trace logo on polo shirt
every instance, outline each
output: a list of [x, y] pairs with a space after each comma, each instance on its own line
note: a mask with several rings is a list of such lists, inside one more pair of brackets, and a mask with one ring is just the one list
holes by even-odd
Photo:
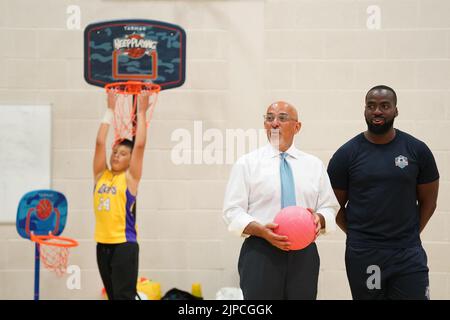
[[396, 166], [401, 168], [402, 169], [408, 166], [408, 158], [402, 155], [401, 155], [395, 158], [395, 164]]

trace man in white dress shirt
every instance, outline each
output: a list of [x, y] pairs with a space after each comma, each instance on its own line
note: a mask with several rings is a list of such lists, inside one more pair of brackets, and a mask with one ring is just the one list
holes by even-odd
[[[223, 217], [228, 226], [228, 230], [245, 239], [240, 252], [238, 267], [241, 288], [245, 299], [316, 299], [320, 260], [315, 242], [301, 250], [290, 250], [290, 243], [288, 237], [275, 234], [273, 230], [277, 225], [273, 223], [276, 214], [284, 207], [290, 205], [301, 206], [311, 211], [315, 219], [317, 236], [321, 233], [327, 233], [336, 230], [335, 217], [339, 207], [329, 180], [326, 169], [320, 159], [296, 149], [293, 143], [294, 137], [301, 129], [296, 109], [287, 102], [279, 101], [270, 105], [265, 116], [264, 124], [270, 144], [241, 157], [232, 168], [224, 199]], [[284, 176], [289, 176], [292, 181], [287, 184], [282, 181]], [[291, 192], [291, 202], [286, 205], [285, 197]], [[283, 171], [287, 165], [289, 171], [287, 175]]]

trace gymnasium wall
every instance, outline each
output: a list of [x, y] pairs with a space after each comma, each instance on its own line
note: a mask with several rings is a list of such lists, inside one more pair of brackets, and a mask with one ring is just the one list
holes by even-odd
[[[254, 131], [262, 127], [265, 108], [274, 100], [287, 100], [298, 108], [303, 127], [295, 142], [300, 149], [318, 156], [327, 164], [334, 151], [347, 140], [365, 129], [363, 110], [365, 92], [374, 85], [387, 84], [397, 90], [399, 115], [395, 127], [410, 133], [427, 143], [435, 155], [441, 175], [438, 207], [422, 237], [429, 261], [432, 299], [450, 299], [450, 124], [450, 2], [446, 0], [330, 0], [165, 1], [67, 0], [0, 0], [0, 105], [52, 105], [51, 187], [65, 193], [69, 202], [68, 226], [63, 234], [77, 239], [81, 246], [72, 250], [69, 264], [73, 273], [59, 278], [45, 270], [41, 270], [41, 299], [100, 299], [101, 281], [97, 270], [93, 237], [94, 217], [92, 210], [92, 160], [96, 133], [106, 106], [106, 98], [102, 89], [86, 84], [83, 77], [83, 28], [92, 22], [115, 19], [136, 18], [159, 20], [177, 24], [185, 28], [187, 33], [187, 64], [186, 83], [182, 88], [161, 92], [149, 130], [143, 176], [138, 195], [138, 223], [140, 243], [140, 275], [161, 283], [163, 293], [174, 287], [189, 291], [193, 282], [200, 282], [206, 299], [214, 299], [220, 287], [238, 287], [237, 262], [241, 240], [228, 233], [221, 217], [223, 195], [232, 162], [225, 156], [231, 151], [226, 144], [239, 129]], [[18, 237], [13, 224], [0, 224], [0, 299], [29, 299], [33, 298], [34, 244]], [[344, 233], [338, 232], [318, 239], [321, 266], [318, 299], [351, 299], [344, 264]], [[180, 142], [175, 133], [181, 133], [191, 145], [190, 152], [181, 163], [174, 161], [174, 150]], [[223, 141], [217, 144], [214, 160], [209, 159], [207, 131]], [[15, 153], [0, 146], [0, 152]], [[79, 287], [73, 278], [77, 273], [79, 277]]]

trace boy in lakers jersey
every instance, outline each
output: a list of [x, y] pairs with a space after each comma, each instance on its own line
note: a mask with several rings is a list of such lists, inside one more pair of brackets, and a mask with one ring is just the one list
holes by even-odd
[[149, 93], [144, 91], [138, 96], [137, 124], [135, 142], [128, 140], [119, 141], [114, 145], [110, 159], [110, 169], [107, 165], [106, 154], [106, 143], [108, 131], [113, 118], [117, 94], [111, 91], [108, 94], [108, 109], [98, 131], [93, 164], [94, 180], [95, 184], [94, 193], [94, 209], [96, 222], [95, 229], [95, 240], [97, 244], [97, 261], [101, 277], [109, 299], [113, 300], [118, 299], [134, 300], [136, 296], [136, 286], [138, 275], [138, 265], [139, 247], [137, 241], [136, 218], [136, 197], [139, 183], [142, 173], [143, 158], [146, 141], [146, 113], [149, 108], [153, 108], [154, 105], [149, 103]]

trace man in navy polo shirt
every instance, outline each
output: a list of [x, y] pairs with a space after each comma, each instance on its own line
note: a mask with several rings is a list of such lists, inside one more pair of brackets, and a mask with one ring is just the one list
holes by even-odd
[[398, 114], [396, 93], [392, 88], [381, 85], [370, 89], [365, 98], [365, 117], [368, 129], [354, 137], [338, 149], [330, 161], [328, 171], [332, 186], [341, 207], [336, 218], [337, 224], [347, 235], [345, 259], [347, 275], [353, 299], [429, 299], [429, 283], [427, 257], [421, 244], [420, 235], [436, 208], [439, 184], [439, 173], [432, 153], [425, 143], [393, 127], [394, 121]]

